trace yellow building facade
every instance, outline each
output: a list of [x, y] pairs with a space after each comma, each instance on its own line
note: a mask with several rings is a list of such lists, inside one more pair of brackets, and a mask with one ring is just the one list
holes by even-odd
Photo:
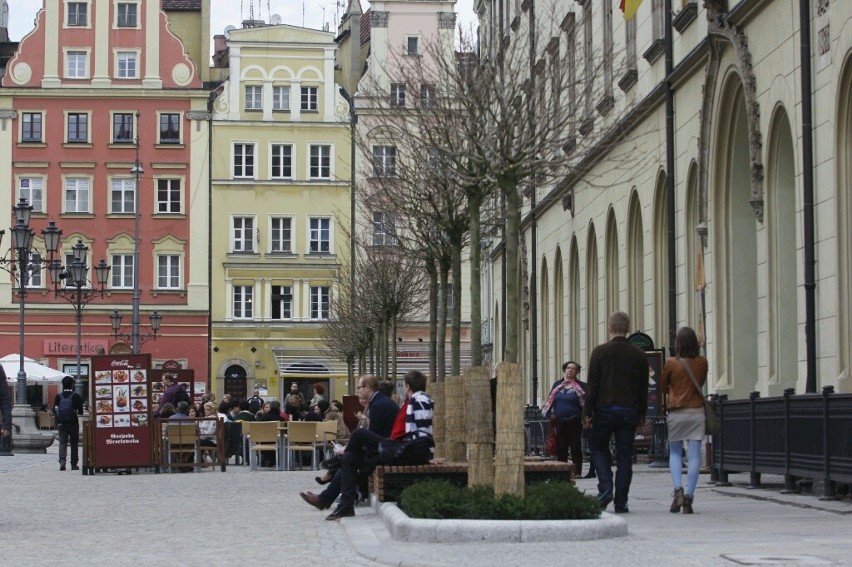
[[229, 72], [213, 104], [211, 228], [211, 368], [213, 392], [246, 398], [257, 388], [268, 398], [281, 399], [295, 382], [308, 400], [314, 383], [324, 384], [327, 399], [339, 398], [348, 392], [346, 365], [321, 351], [322, 324], [331, 315], [349, 253], [351, 145], [348, 106], [334, 80], [335, 44], [331, 33], [283, 24], [231, 30], [227, 39], [227, 52], [222, 60]]

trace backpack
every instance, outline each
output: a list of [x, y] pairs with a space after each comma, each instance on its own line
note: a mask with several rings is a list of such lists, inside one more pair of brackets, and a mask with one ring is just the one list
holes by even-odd
[[63, 392], [60, 396], [60, 400], [57, 409], [57, 419], [61, 422], [71, 422], [76, 421], [78, 415], [74, 405], [74, 392]]

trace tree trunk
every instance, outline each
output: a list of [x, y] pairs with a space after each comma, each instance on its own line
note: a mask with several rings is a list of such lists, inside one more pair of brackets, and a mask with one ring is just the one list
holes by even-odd
[[438, 284], [438, 277], [436, 265], [433, 261], [427, 261], [426, 265], [426, 269], [429, 276], [429, 380], [437, 383], [437, 315], [439, 303]]
[[523, 497], [525, 493], [524, 470], [524, 435], [523, 412], [523, 386], [521, 378], [521, 367], [515, 362], [501, 362], [497, 368], [497, 420], [494, 494], [514, 494]]
[[494, 486], [494, 434], [492, 428], [492, 411], [489, 373], [487, 368], [478, 366], [465, 368], [464, 385], [464, 413], [466, 417], [468, 468], [468, 486]]
[[391, 322], [391, 371], [390, 375], [392, 380], [396, 381], [397, 371], [397, 362], [398, 364], [397, 355], [398, 353], [396, 336], [397, 334], [397, 318], [395, 315]]
[[438, 381], [443, 382], [446, 375], [446, 338], [447, 316], [447, 295], [448, 285], [449, 263], [442, 261], [439, 264], [439, 292], [437, 334], [437, 365]]
[[465, 446], [466, 432], [466, 420], [464, 388], [462, 376], [452, 375], [447, 377], [444, 383], [444, 389], [445, 413], [444, 417], [446, 442], [444, 455], [449, 462], [465, 462], [467, 458]]
[[458, 377], [461, 373], [460, 362], [461, 330], [462, 278], [462, 250], [463, 246], [461, 241], [452, 245], [452, 271], [453, 275], [452, 286], [453, 291], [452, 296], [454, 300], [452, 308], [451, 335], [451, 374]]
[[506, 299], [504, 307], [506, 318], [505, 330], [504, 361], [509, 362], [518, 362], [519, 348], [519, 322], [521, 304], [519, 289], [519, 237], [521, 210], [521, 200], [516, 183], [506, 182], [500, 186], [506, 197], [506, 227], [505, 248], [506, 278], [503, 284], [506, 290]]
[[482, 332], [481, 328], [482, 320], [481, 297], [481, 250], [480, 246], [481, 234], [481, 221], [480, 217], [481, 199], [478, 188], [468, 192], [468, 196], [470, 215], [470, 248], [469, 252], [470, 274], [470, 305], [471, 311], [470, 320], [470, 336], [471, 366], [476, 367], [482, 365]]
[[446, 410], [444, 402], [444, 384], [437, 382], [431, 382], [427, 384], [427, 392], [434, 402], [433, 417], [433, 438], [435, 443], [434, 454], [434, 458], [443, 458], [445, 454], [445, 420]]

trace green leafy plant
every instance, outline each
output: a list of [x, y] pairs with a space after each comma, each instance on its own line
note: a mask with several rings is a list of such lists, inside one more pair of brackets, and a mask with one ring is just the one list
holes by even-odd
[[483, 487], [463, 488], [444, 480], [424, 480], [408, 487], [402, 492], [398, 503], [401, 510], [411, 517], [429, 519], [490, 519], [505, 520], [520, 519], [525, 520], [596, 519], [600, 517], [601, 509], [594, 498], [578, 491], [574, 486], [564, 482], [535, 483], [529, 486], [525, 498], [512, 495], [495, 496], [492, 489]]

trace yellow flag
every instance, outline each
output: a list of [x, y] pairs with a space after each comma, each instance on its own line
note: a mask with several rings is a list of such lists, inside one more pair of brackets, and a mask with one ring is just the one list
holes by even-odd
[[620, 9], [623, 11], [624, 19], [628, 21], [634, 18], [639, 6], [642, 2], [642, 0], [621, 0]]
[[703, 251], [700, 241], [697, 247], [697, 258], [695, 278], [695, 290], [699, 292], [704, 290], [706, 286], [703, 259]]

